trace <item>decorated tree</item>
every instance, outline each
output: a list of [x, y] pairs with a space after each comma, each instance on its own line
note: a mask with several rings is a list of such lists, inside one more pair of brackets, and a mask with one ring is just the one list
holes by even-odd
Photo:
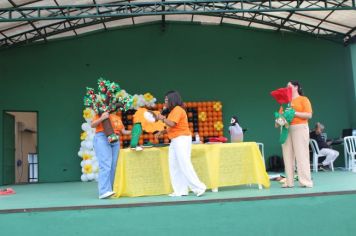
[[[96, 114], [100, 115], [106, 112], [111, 113], [120, 110], [126, 111], [132, 107], [133, 97], [124, 90], [120, 88], [118, 84], [102, 78], [98, 78], [98, 91], [99, 92], [95, 93], [94, 89], [87, 87], [86, 89], [87, 91], [84, 97], [84, 106], [93, 110]], [[105, 135], [107, 136], [110, 143], [118, 142], [118, 136], [115, 134], [109, 119], [107, 119], [102, 122], [104, 130]]]

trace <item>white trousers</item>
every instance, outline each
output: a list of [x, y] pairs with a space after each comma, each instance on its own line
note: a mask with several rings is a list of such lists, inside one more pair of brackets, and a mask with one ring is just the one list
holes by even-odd
[[196, 193], [206, 189], [205, 184], [200, 181], [193, 167], [191, 160], [191, 147], [192, 141], [191, 136], [179, 136], [172, 139], [169, 148], [169, 166], [171, 182], [173, 189], [175, 194], [180, 195], [188, 195], [189, 189]]
[[322, 163], [324, 166], [329, 165], [336, 160], [339, 155], [339, 152], [335, 150], [328, 148], [324, 148], [320, 150], [320, 154], [326, 156], [325, 160]]

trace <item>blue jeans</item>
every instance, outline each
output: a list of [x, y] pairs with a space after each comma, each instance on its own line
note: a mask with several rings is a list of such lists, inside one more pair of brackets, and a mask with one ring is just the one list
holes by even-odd
[[112, 191], [112, 188], [115, 176], [115, 172], [119, 153], [120, 147], [120, 143], [118, 142], [110, 144], [107, 139], [106, 135], [102, 132], [97, 132], [94, 137], [94, 148], [99, 165], [99, 171], [98, 184], [99, 196], [107, 192]]

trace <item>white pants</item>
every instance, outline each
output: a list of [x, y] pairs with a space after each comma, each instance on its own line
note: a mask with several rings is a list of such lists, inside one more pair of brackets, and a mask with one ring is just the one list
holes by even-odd
[[206, 189], [205, 184], [200, 181], [193, 167], [191, 160], [191, 147], [192, 141], [191, 136], [179, 136], [172, 139], [169, 148], [169, 166], [171, 182], [173, 189], [175, 194], [180, 195], [187, 195], [189, 191], [188, 187], [195, 193], [199, 192]]
[[324, 148], [320, 150], [320, 154], [326, 156], [325, 160], [322, 163], [324, 166], [329, 165], [336, 160], [339, 155], [339, 152], [335, 150], [328, 148]]

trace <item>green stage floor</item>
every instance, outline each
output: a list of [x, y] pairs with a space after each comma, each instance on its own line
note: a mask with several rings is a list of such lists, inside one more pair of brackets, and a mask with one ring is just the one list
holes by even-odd
[[332, 195], [349, 194], [356, 194], [356, 173], [342, 171], [326, 172], [313, 173], [314, 188], [301, 188], [296, 186], [292, 189], [282, 189], [277, 181], [271, 181], [271, 188], [259, 190], [257, 185], [220, 188], [218, 194], [208, 191], [201, 197], [197, 197], [192, 194], [186, 197], [169, 197], [165, 195], [129, 198], [125, 197], [114, 199], [99, 200], [97, 197], [97, 183], [93, 182], [86, 183], [81, 182], [50, 183], [7, 186], [2, 187], [11, 187], [17, 192], [14, 195], [0, 196], [0, 213], [22, 212], [35, 211], [42, 211], [107, 208], [144, 206], [161, 205], [186, 204], [208, 202], [218, 202], [241, 201], [284, 198], [291, 198], [307, 196]]

